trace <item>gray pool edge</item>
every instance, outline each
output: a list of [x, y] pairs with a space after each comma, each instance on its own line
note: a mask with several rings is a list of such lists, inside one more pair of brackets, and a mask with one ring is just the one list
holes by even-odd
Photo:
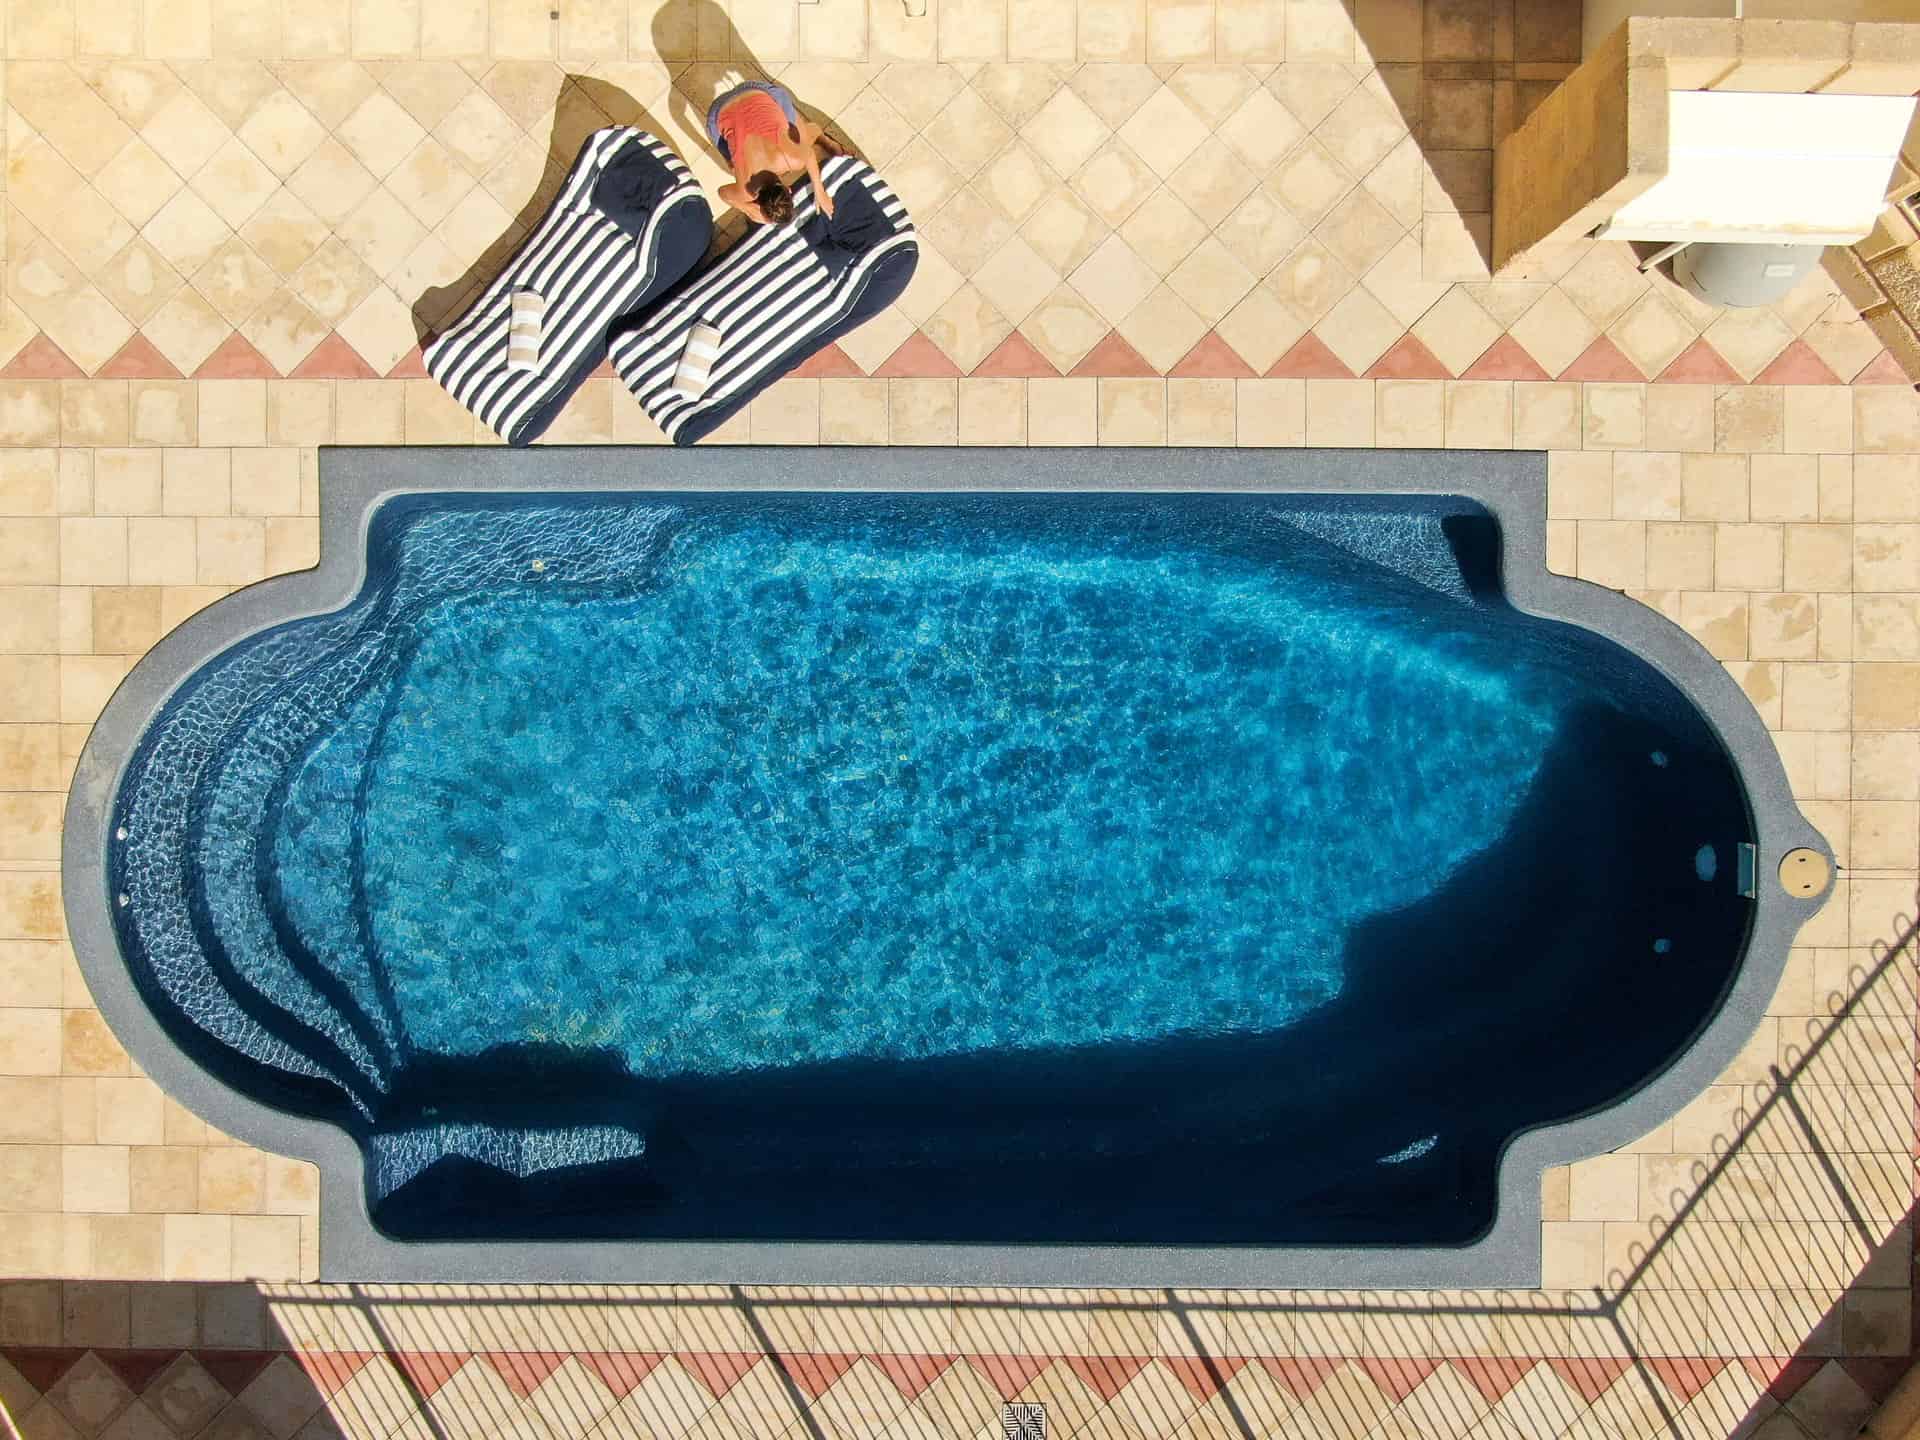
[[[162, 1088], [228, 1135], [321, 1168], [320, 1279], [331, 1281], [879, 1284], [1235, 1288], [1535, 1288], [1541, 1280], [1540, 1180], [1543, 1170], [1638, 1140], [1716, 1080], [1754, 1032], [1778, 985], [1795, 932], [1827, 899], [1795, 900], [1774, 879], [1780, 856], [1800, 845], [1833, 854], [1794, 802], [1779, 754], [1753, 706], [1721, 664], [1680, 628], [1624, 594], [1546, 570], [1546, 454], [1524, 451], [710, 447], [684, 451], [647, 447], [323, 447], [320, 452], [320, 561], [315, 569], [267, 579], [216, 602], [161, 639], [120, 684], [88, 737], [70, 789], [63, 833], [62, 882], [70, 939], [95, 1003], [130, 1054]], [[1717, 729], [1746, 787], [1760, 852], [1757, 914], [1742, 965], [1720, 1010], [1674, 1064], [1618, 1103], [1575, 1120], [1522, 1133], [1502, 1156], [1496, 1223], [1477, 1243], [1456, 1247], [1204, 1247], [624, 1241], [397, 1241], [378, 1231], [366, 1208], [360, 1147], [339, 1127], [268, 1106], [223, 1083], [175, 1045], [140, 995], [118, 950], [106, 884], [106, 822], [122, 771], [151, 718], [183, 679], [223, 650], [261, 629], [344, 605], [364, 581], [368, 524], [382, 501], [409, 493], [704, 491], [1120, 491], [1458, 495], [1479, 502], [1499, 521], [1503, 589], [1515, 607], [1608, 636], [1663, 672]]]

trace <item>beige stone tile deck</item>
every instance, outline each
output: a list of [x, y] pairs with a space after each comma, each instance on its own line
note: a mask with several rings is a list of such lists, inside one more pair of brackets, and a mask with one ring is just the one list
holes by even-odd
[[[1401, 1435], [1838, 1434], [1911, 1347], [1916, 882], [1920, 871], [1920, 402], [1897, 378], [1822, 276], [1770, 311], [1718, 314], [1606, 247], [1580, 246], [1550, 277], [1490, 283], [1483, 271], [1489, 145], [1577, 58], [1577, 11], [1542, 1], [930, 0], [920, 20], [891, 0], [709, 5], [680, 0], [10, 0], [6, 10], [5, 284], [0, 309], [0, 1274], [27, 1277], [0, 1287], [0, 1402], [28, 1434], [289, 1433], [990, 1434], [1001, 1398], [1044, 1399], [1057, 1426], [1131, 1435]], [[615, 120], [653, 124], [713, 178], [693, 126], [714, 86], [757, 65], [789, 83], [880, 164], [921, 218], [926, 254], [912, 293], [842, 348], [856, 375], [786, 380], [718, 438], [779, 443], [1525, 446], [1550, 451], [1551, 563], [1659, 608], [1730, 667], [1775, 735], [1798, 797], [1846, 866], [1747, 1053], [1702, 1097], [1640, 1144], [1548, 1177], [1545, 1289], [1515, 1294], [1202, 1295], [404, 1291], [316, 1287], [315, 1172], [227, 1142], [140, 1077], [92, 1008], [62, 936], [56, 855], [66, 779], [92, 719], [125, 670], [170, 627], [232, 588], [315, 559], [318, 445], [484, 440], [409, 364], [409, 352], [511, 242], [586, 129]], [[657, 438], [614, 381], [590, 381], [551, 438], [621, 444]]]

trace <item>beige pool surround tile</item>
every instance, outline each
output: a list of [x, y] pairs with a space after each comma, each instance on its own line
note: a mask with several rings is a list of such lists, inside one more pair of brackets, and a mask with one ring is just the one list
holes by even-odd
[[[1834, 898], [1802, 934], [1764, 1028], [1783, 1067], [1818, 1051], [1791, 1088], [1806, 1125], [1784, 1124], [1762, 1039], [1680, 1116], [1638, 1145], [1546, 1177], [1547, 1290], [1480, 1297], [1296, 1296], [1284, 1309], [1171, 1312], [1161, 1303], [992, 1308], [977, 1296], [811, 1295], [777, 1321], [816, 1350], [1188, 1355], [1198, 1334], [1218, 1353], [1278, 1356], [1730, 1356], [1904, 1354], [1909, 1289], [1914, 973], [1910, 947], [1885, 964], [1920, 873], [1920, 403], [1902, 386], [1692, 385], [1558, 379], [1603, 334], [1646, 376], [1699, 335], [1749, 379], [1796, 337], [1845, 380], [1872, 361], [1879, 345], [1824, 283], [1774, 311], [1722, 315], [1591, 246], [1524, 284], [1485, 277], [1487, 150], [1522, 87], [1572, 60], [1555, 7], [1269, 0], [1037, 3], [787, 3], [581, 5], [552, 20], [545, 4], [10, 0], [5, 31], [10, 165], [0, 349], [12, 361], [43, 339], [83, 374], [0, 368], [0, 1200], [0, 1274], [71, 1277], [66, 1294], [5, 1288], [0, 1343], [189, 1345], [227, 1338], [374, 1350], [359, 1313], [296, 1290], [315, 1269], [319, 1175], [220, 1137], [140, 1077], [88, 998], [65, 945], [54, 840], [71, 765], [111, 687], [160, 636], [234, 587], [316, 558], [318, 445], [455, 441], [425, 382], [376, 379], [409, 351], [428, 229], [458, 271], [488, 255], [585, 128], [636, 116], [701, 160], [697, 110], [729, 67], [759, 64], [842, 124], [930, 218], [957, 195], [973, 228], [929, 226], [927, 269], [956, 277], [924, 314], [884, 316], [843, 347], [870, 374], [921, 324], [971, 359], [1009, 326], [1060, 375], [792, 381], [755, 405], [733, 439], [785, 444], [1525, 446], [1550, 451], [1548, 560], [1670, 614], [1726, 663], [1774, 734], [1797, 798], [1846, 860]], [[1318, 1389], [1254, 1364], [1233, 1382], [1242, 1416], [1296, 1433], [1624, 1433], [1665, 1408], [1688, 1433], [1722, 1434], [1779, 1409], [1751, 1366], [1721, 1369], [1696, 1393], [1539, 1365], [1493, 1400], [1452, 1369], [1393, 1372], [1339, 1365]], [[758, 1350], [700, 1302], [638, 1292], [578, 1311], [592, 1341], [453, 1291], [424, 1306], [372, 1302], [395, 1345], [464, 1351], [499, 1333], [524, 1349]], [[824, 1394], [908, 1433], [948, 1434], [1001, 1395], [972, 1368], [949, 1369], [910, 1403], [864, 1362]], [[1176, 1410], [1188, 1433], [1217, 1433], [1220, 1398], [1155, 1399], [1156, 1368], [1103, 1393], [1055, 1366], [1032, 1381], [1056, 1409], [1139, 1431]], [[333, 326], [367, 363], [351, 376], [191, 378], [238, 328], [286, 376]], [[328, 1411], [350, 1434], [396, 1428], [418, 1405], [386, 1361], [359, 1370]], [[674, 1361], [601, 1413], [634, 1427], [704, 1411], [716, 1397]], [[1446, 373], [1352, 380], [1283, 361], [1308, 331], [1357, 373], [1410, 330]], [[280, 1293], [232, 1312], [169, 1301], [180, 1286], [89, 1291], [84, 1280], [270, 1281]], [[619, 387], [601, 381], [566, 422], [594, 440], [655, 440]], [[1168, 377], [1071, 372], [1114, 331]], [[1786, 1403], [1809, 1426], [1853, 1403], [1835, 1368]], [[1609, 1295], [1676, 1214], [1674, 1237], [1606, 1320], [1591, 1295]], [[1482, 381], [1468, 369], [1509, 337], [1540, 373]], [[1179, 369], [1215, 326], [1242, 370]], [[110, 359], [138, 337], [167, 365], [114, 377]]]

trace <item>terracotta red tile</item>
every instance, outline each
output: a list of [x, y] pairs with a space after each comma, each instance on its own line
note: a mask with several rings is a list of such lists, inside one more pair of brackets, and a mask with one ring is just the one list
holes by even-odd
[[1724, 1359], [1665, 1357], [1648, 1357], [1646, 1363], [1663, 1384], [1683, 1403], [1690, 1401], [1715, 1378], [1719, 1375], [1729, 1362]]
[[952, 360], [923, 332], [916, 330], [872, 373], [876, 378], [957, 378], [961, 373]]
[[1123, 377], [1134, 378], [1157, 377], [1159, 372], [1129, 343], [1116, 331], [1111, 331], [1068, 373], [1075, 377]]
[[1560, 1378], [1592, 1404], [1613, 1385], [1632, 1363], [1629, 1359], [1613, 1357], [1600, 1358], [1586, 1357], [1551, 1358], [1546, 1361]]
[[207, 358], [193, 374], [193, 379], [227, 379], [280, 378], [280, 372], [243, 336], [236, 332], [227, 337]]
[[1601, 335], [1560, 374], [1559, 379], [1569, 381], [1598, 382], [1641, 382], [1646, 378], [1608, 337]]
[[1742, 384], [1742, 378], [1704, 338], [1698, 338], [1682, 352], [1656, 377], [1657, 383]]
[[1343, 1362], [1337, 1359], [1305, 1357], [1261, 1357], [1258, 1362], [1266, 1371], [1283, 1385], [1298, 1399], [1304, 1399], [1315, 1393], [1333, 1374]]
[[589, 374], [589, 379], [617, 379], [618, 375], [611, 364], [610, 358], [604, 356], [600, 362]]
[[1539, 1362], [1530, 1358], [1455, 1357], [1449, 1360], [1449, 1364], [1468, 1380], [1490, 1405], [1499, 1403]]
[[1447, 369], [1417, 337], [1408, 332], [1387, 350], [1365, 373], [1364, 378], [1380, 379], [1444, 380], [1454, 378]]
[[331, 332], [291, 371], [291, 379], [368, 379], [379, 378], [378, 374], [338, 332]]
[[995, 378], [1058, 378], [1059, 370], [1016, 329], [1011, 333], [970, 372], [974, 377]]
[[389, 1357], [420, 1397], [428, 1398], [457, 1373], [471, 1357], [467, 1352], [413, 1351], [390, 1352]]
[[729, 1352], [677, 1352], [676, 1357], [682, 1366], [695, 1376], [718, 1399], [722, 1399], [743, 1376], [765, 1357], [757, 1353]]
[[915, 1399], [954, 1363], [955, 1357], [946, 1355], [879, 1354], [870, 1357], [909, 1402]]
[[319, 1352], [299, 1351], [293, 1356], [323, 1397], [330, 1398], [355, 1376], [373, 1357], [370, 1352]]
[[821, 350], [810, 356], [790, 373], [794, 378], [864, 378], [865, 374], [838, 344], [830, 344]]
[[1440, 1361], [1422, 1357], [1382, 1357], [1361, 1359], [1356, 1362], [1367, 1376], [1397, 1404], [1403, 1402], [1438, 1369]]
[[1352, 379], [1357, 377], [1317, 336], [1310, 332], [1303, 336], [1268, 369], [1266, 378], [1335, 379]]
[[1795, 339], [1755, 379], [1753, 383], [1767, 385], [1838, 385], [1844, 383], [1807, 342]]
[[1244, 1358], [1209, 1356], [1202, 1357], [1162, 1356], [1159, 1362], [1192, 1394], [1202, 1402], [1210, 1399], [1230, 1383], [1232, 1379], [1248, 1362]]
[[1749, 1374], [1766, 1385], [1769, 1393], [1774, 1399], [1783, 1403], [1794, 1395], [1826, 1362], [1818, 1357], [1743, 1357], [1741, 1362]]
[[666, 1358], [663, 1354], [640, 1352], [582, 1352], [575, 1357], [599, 1378], [617, 1399], [624, 1398]]
[[1151, 1362], [1151, 1357], [1120, 1357], [1097, 1356], [1093, 1357], [1069, 1357], [1065, 1363], [1083, 1382], [1109, 1402]]
[[859, 1357], [854, 1354], [795, 1353], [779, 1355], [778, 1361], [809, 1399], [817, 1400], [837, 1383]]
[[1216, 331], [1208, 331], [1168, 373], [1177, 378], [1226, 379], [1254, 378], [1257, 373]]
[[55, 1347], [0, 1347], [0, 1357], [6, 1360], [37, 1390], [43, 1393], [54, 1386], [85, 1353], [83, 1349]]
[[152, 1379], [175, 1360], [181, 1352], [175, 1349], [143, 1349], [102, 1349], [95, 1352], [98, 1358], [136, 1394], [143, 1392]]
[[1857, 385], [1910, 385], [1914, 382], [1888, 350], [1884, 349], [1853, 378], [1851, 383]]
[[96, 378], [123, 379], [181, 379], [180, 371], [141, 333], [136, 332], [123, 347], [96, 372]]
[[567, 1352], [517, 1352], [488, 1352], [485, 1357], [507, 1385], [520, 1399], [526, 1399], [569, 1357]]
[[387, 378], [425, 378], [427, 374], [420, 346], [414, 346], [387, 372]]
[[35, 380], [85, 378], [85, 372], [48, 337], [42, 333], [34, 336], [0, 371], [0, 378]]
[[196, 1350], [193, 1356], [203, 1368], [232, 1395], [238, 1395], [282, 1352], [265, 1350]]
[[1547, 381], [1552, 378], [1536, 360], [1512, 336], [1503, 334], [1460, 376], [1462, 380], [1490, 380]]
[[1026, 1357], [979, 1355], [967, 1355], [966, 1360], [1006, 1401], [1015, 1398], [1048, 1366], [1049, 1362], [1045, 1357]]

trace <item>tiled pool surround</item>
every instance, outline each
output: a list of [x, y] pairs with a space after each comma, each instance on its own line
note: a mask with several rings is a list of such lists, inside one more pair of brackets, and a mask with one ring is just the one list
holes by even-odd
[[[1793, 933], [1818, 903], [1790, 899], [1771, 877], [1780, 856], [1797, 846], [1827, 847], [1794, 807], [1776, 751], [1744, 694], [1695, 642], [1655, 613], [1610, 590], [1548, 574], [1545, 568], [1545, 455], [1523, 452], [1230, 452], [838, 451], [782, 452], [778, 468], [723, 449], [673, 456], [654, 451], [552, 449], [530, 457], [481, 450], [328, 449], [322, 452], [321, 565], [255, 586], [207, 610], [159, 643], [112, 700], [87, 746], [70, 796], [63, 860], [69, 922], [82, 969], [105, 1014], [136, 1058], [167, 1089], [234, 1136], [318, 1161], [324, 1173], [320, 1272], [328, 1279], [488, 1279], [929, 1283], [1485, 1286], [1539, 1283], [1541, 1170], [1621, 1145], [1652, 1129], [1723, 1071], [1756, 1025], [1779, 981]], [[359, 1147], [340, 1129], [268, 1108], [222, 1084], [172, 1043], [132, 986], [113, 939], [102, 866], [106, 809], [131, 746], [177, 681], [238, 639], [289, 618], [333, 610], [358, 590], [365, 575], [367, 524], [383, 499], [410, 492], [616, 492], [708, 490], [1163, 490], [1466, 495], [1499, 521], [1504, 589], [1518, 608], [1571, 622], [1618, 641], [1671, 679], [1719, 731], [1744, 780], [1752, 804], [1761, 882], [1747, 958], [1721, 1010], [1676, 1064], [1623, 1102], [1572, 1123], [1525, 1134], [1510, 1147], [1501, 1170], [1499, 1219], [1478, 1244], [1447, 1249], [1154, 1248], [666, 1242], [401, 1243], [382, 1234], [367, 1217]]]

